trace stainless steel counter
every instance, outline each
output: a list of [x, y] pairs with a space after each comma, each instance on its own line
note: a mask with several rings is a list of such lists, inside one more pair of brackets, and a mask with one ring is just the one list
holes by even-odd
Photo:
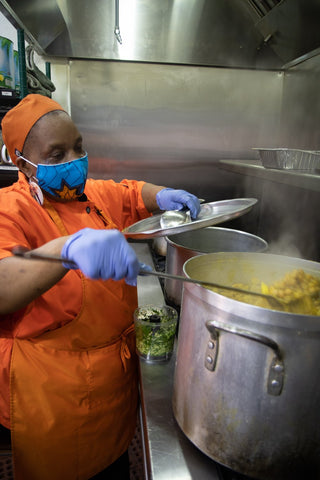
[[[141, 402], [140, 413], [145, 472], [146, 480], [222, 480], [220, 467], [191, 443], [178, 426], [173, 415], [171, 402], [175, 359], [174, 355], [168, 363], [156, 365], [146, 363], [140, 359], [140, 392]], [[145, 276], [138, 278], [138, 293], [139, 305], [152, 304], [161, 306], [165, 303], [161, 287], [157, 278]], [[152, 265], [153, 261], [147, 244], [138, 243], [133, 245], [140, 261]]]
[[140, 368], [141, 419], [145, 454], [145, 474], [147, 480], [179, 480], [218, 480], [222, 479], [219, 466], [193, 445], [180, 429], [175, 420], [173, 415], [171, 401], [175, 358], [174, 355], [166, 365], [153, 365], [140, 361]]

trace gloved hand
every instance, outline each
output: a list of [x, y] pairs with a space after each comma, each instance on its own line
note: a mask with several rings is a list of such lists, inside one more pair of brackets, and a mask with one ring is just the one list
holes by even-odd
[[182, 210], [186, 206], [190, 210], [191, 216], [194, 220], [196, 218], [200, 210], [200, 203], [198, 198], [192, 194], [184, 190], [181, 190], [169, 188], [166, 188], [159, 191], [156, 195], [156, 200], [158, 205], [161, 210]]
[[[88, 277], [92, 279], [109, 279], [118, 280], [125, 278], [126, 283], [133, 286], [137, 285], [137, 276], [139, 272], [140, 265], [135, 253], [122, 234], [117, 229], [107, 230], [100, 230], [85, 228], [75, 233], [67, 240], [62, 249], [61, 254], [64, 259], [73, 261], [77, 266], [71, 268], [78, 268]], [[64, 266], [69, 269], [71, 265], [66, 262]]]
[[[140, 262], [139, 267], [140, 265], [140, 271], [141, 269], [147, 272], [152, 272], [152, 267], [144, 263]], [[141, 277], [142, 276], [148, 275], [145, 273], [140, 273]]]

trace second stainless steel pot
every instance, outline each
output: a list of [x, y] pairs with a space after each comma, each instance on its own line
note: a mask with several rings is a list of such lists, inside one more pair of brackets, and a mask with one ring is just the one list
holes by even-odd
[[[225, 228], [215, 227], [209, 227], [199, 230], [186, 232], [179, 234], [166, 237], [167, 243], [166, 268], [166, 272], [175, 275], [181, 275], [183, 271], [183, 266], [186, 261], [193, 257], [208, 253], [223, 252], [262, 252], [266, 250], [268, 246], [267, 242], [257, 236], [242, 231]], [[164, 286], [167, 299], [171, 302], [178, 306], [181, 305], [182, 283], [175, 280], [165, 279]]]
[[[257, 479], [270, 480], [320, 480], [320, 317], [285, 313], [266, 309], [236, 301], [197, 285], [184, 283], [174, 381], [173, 406], [175, 418], [185, 434], [201, 450], [213, 459], [239, 472]], [[186, 276], [230, 284], [251, 282], [254, 277], [269, 283], [281, 279], [284, 274], [294, 269], [302, 269], [320, 278], [320, 263], [276, 255], [253, 253], [214, 253], [189, 259], [184, 266]]]

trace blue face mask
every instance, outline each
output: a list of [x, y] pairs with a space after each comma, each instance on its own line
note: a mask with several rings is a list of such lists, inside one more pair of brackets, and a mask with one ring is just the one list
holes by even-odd
[[20, 155], [21, 158], [37, 168], [36, 178], [41, 189], [53, 196], [62, 200], [75, 200], [83, 194], [88, 172], [88, 158], [87, 154], [85, 156], [68, 162], [56, 164], [40, 164], [36, 165], [29, 160]]

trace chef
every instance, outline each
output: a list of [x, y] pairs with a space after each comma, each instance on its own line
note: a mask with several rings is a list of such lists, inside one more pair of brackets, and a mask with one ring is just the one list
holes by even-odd
[[[180, 209], [187, 205], [195, 219], [200, 209], [198, 198], [186, 191], [167, 188], [135, 180], [112, 181], [87, 179], [88, 159], [80, 133], [70, 117], [57, 102], [43, 96], [31, 93], [4, 116], [2, 123], [3, 139], [12, 160], [19, 169], [18, 182], [0, 191], [0, 423], [11, 432], [16, 480], [86, 480], [90, 478], [129, 479], [128, 447], [135, 431], [138, 396], [137, 364], [133, 323], [133, 312], [137, 305], [136, 281], [140, 266], [134, 251], [120, 232], [126, 227], [151, 215], [153, 211]], [[46, 261], [30, 260], [12, 255], [12, 249], [18, 245], [45, 254], [62, 256], [66, 261], [62, 264]]]

